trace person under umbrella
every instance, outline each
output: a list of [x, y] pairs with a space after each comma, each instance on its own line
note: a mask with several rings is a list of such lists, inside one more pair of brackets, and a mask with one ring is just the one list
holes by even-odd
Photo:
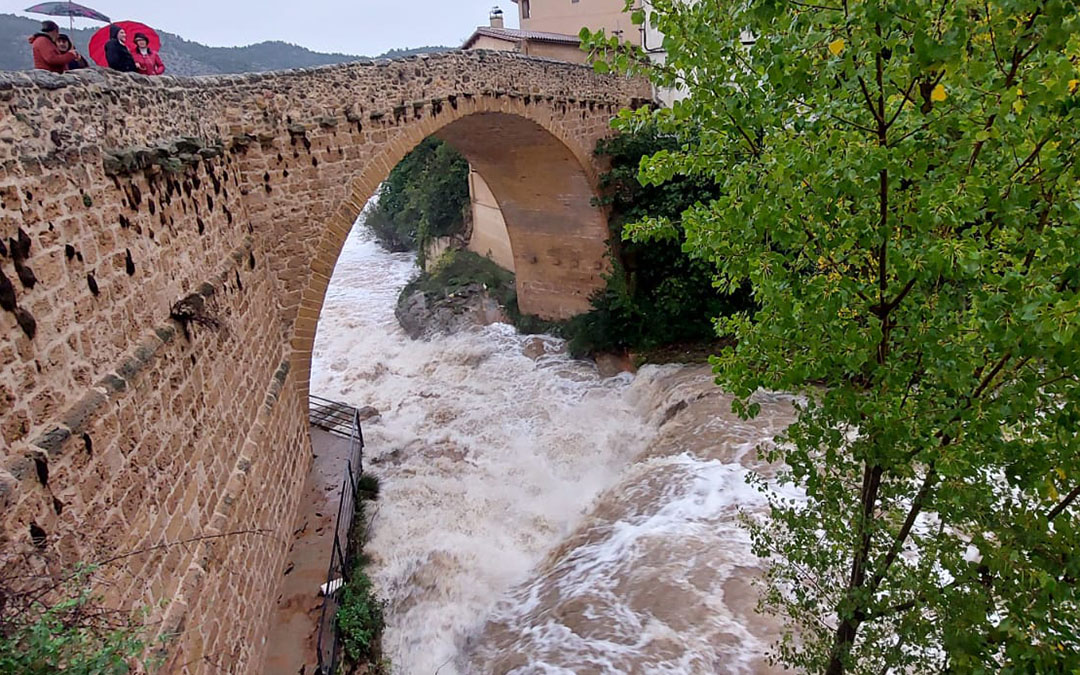
[[59, 28], [57, 24], [50, 20], [43, 21], [40, 31], [32, 36], [29, 41], [32, 46], [34, 65], [35, 69], [45, 70], [56, 73], [62, 73], [66, 71], [71, 63], [79, 58], [78, 53], [74, 51], [63, 53], [57, 45], [59, 34]]
[[61, 53], [66, 54], [74, 53], [76, 58], [69, 63], [68, 70], [86, 69], [89, 65], [85, 58], [74, 51], [74, 47], [70, 37], [64, 34], [60, 34], [57, 39], [56, 43]]
[[91, 8], [67, 0], [66, 2], [44, 2], [28, 8], [24, 11], [31, 13], [43, 14], [51, 16], [65, 16], [70, 18], [70, 29], [74, 31], [74, 18], [79, 17], [102, 22], [107, 24], [111, 22], [109, 17]]
[[126, 44], [126, 33], [123, 27], [114, 24], [110, 26], [110, 39], [105, 46], [105, 54], [109, 68], [122, 72], [137, 72], [137, 67], [134, 59]]
[[137, 32], [134, 38], [136, 49], [133, 56], [139, 73], [146, 75], [162, 75], [165, 71], [165, 67], [158, 54], [151, 50], [149, 38], [141, 32]]

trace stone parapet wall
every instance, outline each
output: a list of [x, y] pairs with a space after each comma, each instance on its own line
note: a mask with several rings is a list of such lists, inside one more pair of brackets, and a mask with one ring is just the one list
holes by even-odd
[[143, 145], [183, 135], [207, 138], [235, 134], [281, 131], [294, 124], [349, 123], [364, 126], [388, 118], [406, 122], [417, 106], [423, 109], [435, 101], [452, 106], [454, 99], [482, 96], [531, 97], [535, 102], [629, 106], [634, 99], [649, 100], [652, 94], [648, 83], [612, 75], [596, 75], [590, 67], [496, 51], [473, 50], [420, 56], [398, 60], [362, 61], [348, 64], [266, 73], [181, 78], [166, 76], [152, 78], [88, 69], [58, 76], [40, 71], [0, 73], [0, 93], [13, 120], [0, 126], [0, 159], [54, 156], [59, 148], [53, 130], [61, 136], [62, 146], [80, 148], [87, 145], [111, 149]]
[[598, 170], [591, 152], [617, 108], [643, 104], [650, 93], [646, 83], [594, 74], [587, 67], [477, 51], [271, 74], [184, 79], [84, 72], [62, 76], [40, 73], [0, 74], [0, 301], [10, 292], [18, 310], [0, 309], [0, 565], [28, 564], [40, 571], [118, 557], [97, 578], [109, 602], [119, 607], [145, 606], [167, 635], [166, 670], [173, 672], [258, 672], [269, 614], [310, 454], [306, 412], [311, 349], [327, 283], [352, 222], [391, 168], [422, 138], [438, 132], [484, 171], [506, 212], [523, 303], [548, 316], [579, 312], [602, 273], [606, 220], [591, 204]]

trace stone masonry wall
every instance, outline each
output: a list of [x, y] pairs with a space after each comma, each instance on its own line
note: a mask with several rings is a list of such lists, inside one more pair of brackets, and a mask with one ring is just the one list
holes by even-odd
[[[0, 564], [54, 573], [79, 561], [113, 560], [96, 575], [99, 587], [114, 607], [150, 607], [150, 619], [168, 639], [163, 650], [165, 672], [259, 672], [269, 613], [310, 455], [306, 413], [311, 349], [326, 287], [346, 235], [363, 205], [395, 164], [425, 136], [438, 132], [500, 178], [492, 183], [498, 199], [520, 215], [508, 221], [524, 298], [549, 314], [577, 311], [602, 272], [604, 215], [587, 206], [598, 170], [591, 152], [617, 108], [642, 104], [650, 92], [643, 82], [596, 75], [586, 68], [506, 54], [473, 52], [247, 76], [181, 79], [96, 72], [0, 75], [0, 394]], [[553, 223], [535, 208], [546, 200], [563, 205]]]

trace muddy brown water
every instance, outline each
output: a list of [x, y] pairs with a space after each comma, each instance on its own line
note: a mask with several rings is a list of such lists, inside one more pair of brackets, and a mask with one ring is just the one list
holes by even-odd
[[599, 496], [587, 517], [538, 567], [528, 580], [509, 590], [478, 631], [469, 637], [460, 661], [462, 673], [774, 673], [764, 655], [781, 630], [775, 619], [757, 614], [757, 590], [752, 583], [762, 571], [749, 551], [749, 540], [737, 521], [742, 511], [759, 512], [764, 503], [760, 495], [744, 483], [749, 470], [762, 469], [757, 451], [793, 420], [789, 397], [759, 395], [763, 413], [749, 423], [730, 413], [730, 398], [718, 392], [706, 367], [671, 367], [646, 371], [641, 377], [652, 378], [647, 406], [663, 424], [649, 446], [624, 472], [619, 482]]
[[[377, 590], [387, 601], [384, 649], [398, 675], [649, 673], [771, 673], [763, 655], [780, 628], [774, 620], [756, 614], [757, 591], [752, 582], [761, 570], [739, 521], [740, 513], [761, 513], [765, 499], [745, 482], [749, 472], [760, 469], [756, 452], [793, 420], [788, 396], [759, 395], [763, 413], [752, 422], [739, 421], [705, 367], [645, 367], [637, 374], [602, 378], [594, 365], [569, 359], [553, 338], [539, 351], [535, 340], [500, 324], [426, 341], [409, 341], [392, 316], [398, 292], [416, 270], [410, 255], [384, 253], [359, 228], [350, 236], [331, 283], [318, 330], [312, 374], [312, 393], [360, 407], [373, 405], [381, 415], [365, 427], [369, 469], [383, 481], [367, 544]], [[313, 606], [285, 593], [285, 616], [301, 616]]]

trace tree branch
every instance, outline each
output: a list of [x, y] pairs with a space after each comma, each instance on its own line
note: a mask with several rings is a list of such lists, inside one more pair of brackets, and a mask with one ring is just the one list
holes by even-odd
[[875, 120], [879, 125], [883, 125], [885, 121], [880, 117], [879, 117], [876, 109], [864, 79], [859, 74], [858, 79], [862, 93], [863, 93], [864, 99]]
[[1002, 356], [989, 373], [985, 376], [969, 398], [972, 400], [979, 398], [983, 392], [993, 379], [1000, 373], [1003, 368], [1012, 357], [1012, 352], [1008, 351]]
[[1047, 520], [1051, 522], [1075, 501], [1080, 495], [1080, 485], [1078, 485], [1072, 489], [1065, 498], [1054, 507], [1047, 515]]
[[791, 4], [798, 7], [828, 11], [837, 11], [842, 12], [844, 11], [843, 7], [838, 7], [806, 3], [795, 0], [791, 0]]
[[914, 78], [911, 82], [906, 90], [901, 90], [903, 95], [903, 99], [892, 116], [888, 121], [885, 128], [891, 128], [909, 101], [914, 102], [911, 98], [911, 94], [915, 86], [919, 80], [919, 78]]
[[[1013, 85], [1021, 63], [1037, 48], [1040, 41], [1036, 40], [1026, 51], [1021, 52], [1019, 45], [1015, 46], [1012, 55], [1010, 68], [1007, 74], [1002, 89], [1007, 90]], [[974, 145], [968, 167], [969, 172], [974, 167], [985, 141], [979, 140]], [[1041, 7], [1032, 14], [1021, 33], [1021, 37], [1027, 34], [1042, 11]], [[994, 113], [989, 116], [983, 130], [990, 131], [998, 115]]]
[[[931, 462], [919, 491], [912, 503], [904, 523], [894, 539], [890, 549], [868, 587], [871, 593], [875, 593], [889, 568], [899, 554], [911, 531], [917, 518], [923, 507], [930, 490], [937, 476], [933, 461]], [[945, 436], [940, 447], [944, 448], [951, 444], [953, 438]]]

